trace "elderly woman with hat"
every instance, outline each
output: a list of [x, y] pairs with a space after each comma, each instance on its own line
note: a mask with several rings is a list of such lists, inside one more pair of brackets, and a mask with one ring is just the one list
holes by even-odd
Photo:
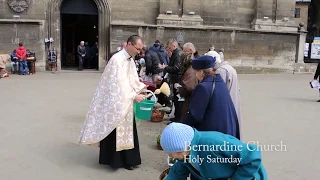
[[213, 131], [201, 132], [187, 125], [179, 123], [170, 123], [164, 130], [161, 136], [160, 143], [164, 151], [171, 157], [179, 160], [174, 164], [170, 170], [166, 180], [186, 180], [191, 172], [191, 180], [209, 180], [207, 179], [218, 180], [267, 180], [267, 174], [262, 163], [260, 151], [256, 145], [246, 144], [237, 139], [232, 136]]
[[220, 75], [215, 73], [215, 69], [214, 69], [216, 61], [214, 57], [205, 55], [197, 58], [192, 61], [192, 67], [196, 72], [196, 76], [200, 83], [196, 86], [193, 92], [190, 102], [189, 110], [187, 115], [182, 121], [183, 123], [193, 127], [200, 131], [216, 131], [233, 136], [240, 139], [239, 126], [237, 116], [234, 105], [231, 98], [227, 87]]

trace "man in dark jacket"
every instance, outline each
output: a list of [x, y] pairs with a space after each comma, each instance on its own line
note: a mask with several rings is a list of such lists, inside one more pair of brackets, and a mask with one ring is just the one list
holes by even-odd
[[79, 47], [78, 45], [77, 51], [79, 63], [78, 70], [81, 71], [83, 70], [83, 62], [86, 54], [86, 50], [84, 41], [81, 41]]
[[175, 39], [170, 39], [167, 44], [168, 47], [172, 54], [170, 61], [168, 65], [164, 65], [160, 66], [160, 69], [163, 70], [169, 74], [169, 83], [173, 93], [173, 100], [175, 108], [175, 114], [174, 112], [175, 118], [171, 119], [171, 121], [176, 122], [177, 122], [180, 120], [181, 116], [180, 102], [178, 101], [178, 97], [176, 96], [178, 93], [173, 87], [175, 83], [179, 83], [180, 81], [181, 76], [180, 67], [180, 59], [182, 52], [183, 51], [179, 48], [178, 43]]
[[149, 49], [146, 47], [144, 47], [141, 54], [145, 60], [146, 66], [146, 75], [148, 76], [152, 76], [152, 80], [154, 83], [154, 77], [158, 75], [160, 71], [159, 68], [160, 61], [158, 56], [157, 53], [151, 50], [147, 50]]
[[168, 65], [169, 63], [169, 57], [167, 53], [165, 47], [164, 49], [163, 45], [160, 45], [159, 51], [157, 53], [159, 57], [161, 64]]
[[90, 69], [91, 68], [92, 58], [92, 47], [90, 47], [88, 42], [85, 42], [85, 47], [86, 53], [84, 59], [86, 66], [87, 69]]
[[158, 52], [160, 48], [160, 41], [158, 40], [156, 40], [154, 44], [148, 49], [151, 50], [155, 52]]
[[98, 50], [99, 50], [98, 46], [98, 42], [94, 42], [96, 43], [92, 46], [92, 62], [93, 60], [92, 65], [95, 66], [93, 67], [97, 69], [98, 67]]
[[[314, 80], [317, 80], [319, 77], [319, 83], [320, 81], [320, 62], [319, 62], [314, 76]], [[320, 100], [319, 100], [316, 102], [320, 102]], [[319, 91], [320, 93], [320, 88]]]
[[158, 54], [160, 61], [161, 64], [168, 65], [169, 61], [169, 58], [167, 53], [166, 50], [162, 44], [161, 45], [159, 40], [156, 40], [153, 46], [152, 46], [148, 49], [155, 52]]

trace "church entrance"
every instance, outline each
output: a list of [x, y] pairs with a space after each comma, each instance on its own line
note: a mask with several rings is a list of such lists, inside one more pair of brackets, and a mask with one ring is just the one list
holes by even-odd
[[311, 2], [308, 9], [308, 15], [307, 34], [305, 52], [305, 57], [304, 59], [306, 63], [316, 63], [320, 61], [320, 10], [320, 1], [318, 0], [311, 0]]
[[85, 69], [94, 69], [98, 70], [99, 66], [98, 59], [98, 27], [99, 21], [98, 10], [94, 0], [63, 0], [61, 7], [61, 69], [77, 69], [79, 64], [78, 53], [78, 47], [81, 41], [85, 41], [86, 55], [84, 58], [83, 67]]

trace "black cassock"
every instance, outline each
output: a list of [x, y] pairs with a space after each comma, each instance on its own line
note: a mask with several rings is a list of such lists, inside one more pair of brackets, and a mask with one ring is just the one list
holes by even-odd
[[104, 139], [100, 142], [100, 146], [99, 163], [103, 165], [109, 165], [113, 168], [116, 169], [124, 167], [132, 166], [136, 166], [141, 164], [141, 159], [139, 145], [137, 130], [135, 121], [135, 117], [133, 120], [133, 130], [134, 144], [134, 148], [129, 150], [125, 150], [117, 152], [116, 149], [116, 129]]

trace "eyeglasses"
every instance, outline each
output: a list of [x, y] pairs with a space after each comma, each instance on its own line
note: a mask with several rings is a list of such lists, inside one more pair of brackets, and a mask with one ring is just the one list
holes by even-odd
[[141, 52], [143, 50], [136, 47], [136, 46], [132, 44], [132, 45], [137, 51]]

